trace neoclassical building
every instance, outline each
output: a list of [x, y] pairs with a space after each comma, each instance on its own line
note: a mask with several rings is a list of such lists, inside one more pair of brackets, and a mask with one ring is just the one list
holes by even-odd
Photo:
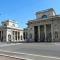
[[60, 15], [57, 15], [53, 8], [49, 8], [51, 9], [48, 9], [36, 12], [36, 19], [35, 19], [28, 21], [27, 26], [28, 24], [28, 35], [27, 36], [29, 41], [40, 42], [56, 42], [60, 41]]
[[0, 41], [3, 42], [19, 42], [24, 41], [23, 36], [23, 30], [19, 28], [16, 22], [12, 20], [6, 20], [2, 22], [1, 21], [0, 32]]

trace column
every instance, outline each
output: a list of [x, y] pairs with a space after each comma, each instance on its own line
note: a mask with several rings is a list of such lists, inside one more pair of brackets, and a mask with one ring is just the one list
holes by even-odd
[[15, 30], [14, 32], [14, 41], [15, 39]]
[[38, 40], [40, 43], [40, 24], [38, 27]]
[[34, 25], [32, 28], [32, 42], [36, 41], [34, 39]]
[[17, 41], [18, 39], [18, 30], [17, 32]]
[[46, 25], [44, 25], [44, 29], [45, 37], [45, 43], [46, 41]]
[[54, 33], [53, 25], [51, 23], [51, 28], [52, 40], [53, 43], [54, 37], [53, 33]]

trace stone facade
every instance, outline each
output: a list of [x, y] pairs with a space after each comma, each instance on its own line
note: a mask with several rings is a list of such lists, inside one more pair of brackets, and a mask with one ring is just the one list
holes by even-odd
[[3, 21], [1, 26], [0, 27], [0, 41], [3, 42], [20, 42], [24, 41], [23, 36], [23, 30], [19, 28], [15, 21], [9, 20], [5, 20], [7, 21]]
[[60, 16], [58, 14], [57, 16], [53, 8], [51, 8], [49, 9], [37, 12], [36, 15], [36, 19], [28, 21], [27, 26], [28, 24], [28, 35], [27, 36], [29, 41], [42, 42], [56, 42], [60, 41]]

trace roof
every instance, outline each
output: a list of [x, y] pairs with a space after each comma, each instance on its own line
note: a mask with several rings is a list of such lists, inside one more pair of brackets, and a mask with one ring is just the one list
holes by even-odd
[[53, 8], [48, 8], [50, 9], [42, 10], [35, 13], [37, 14], [42, 13], [50, 11], [54, 11], [55, 12]]
[[10, 22], [17, 23], [15, 22], [17, 21], [8, 19], [1, 22]]
[[46, 18], [40, 19], [40, 18], [28, 21], [27, 25], [28, 24], [36, 21], [44, 21], [49, 19], [50, 20], [55, 20], [55, 18], [60, 18], [60, 15], [55, 15], [57, 16], [52, 16], [48, 18]]

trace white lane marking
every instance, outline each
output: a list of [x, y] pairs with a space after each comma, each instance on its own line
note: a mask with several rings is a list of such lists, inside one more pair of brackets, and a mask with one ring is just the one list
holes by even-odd
[[17, 44], [13, 43], [14, 44], [10, 43], [12, 44], [6, 44], [0, 45], [0, 47], [11, 46], [11, 45], [15, 45], [24, 44], [22, 43], [15, 43]]
[[47, 58], [52, 59], [59, 59], [60, 60], [60, 57], [59, 57], [47, 56], [43, 55], [31, 54], [27, 53], [15, 52], [10, 51], [0, 50], [0, 51], [8, 53], [13, 53], [18, 54], [22, 55], [20, 54], [27, 55], [39, 57]]
[[55, 43], [55, 45], [60, 45], [60, 43]]
[[26, 58], [15, 56], [13, 56], [4, 54], [0, 54], [0, 56], [10, 57], [11, 58], [15, 58], [27, 60], [33, 60], [31, 59]]

